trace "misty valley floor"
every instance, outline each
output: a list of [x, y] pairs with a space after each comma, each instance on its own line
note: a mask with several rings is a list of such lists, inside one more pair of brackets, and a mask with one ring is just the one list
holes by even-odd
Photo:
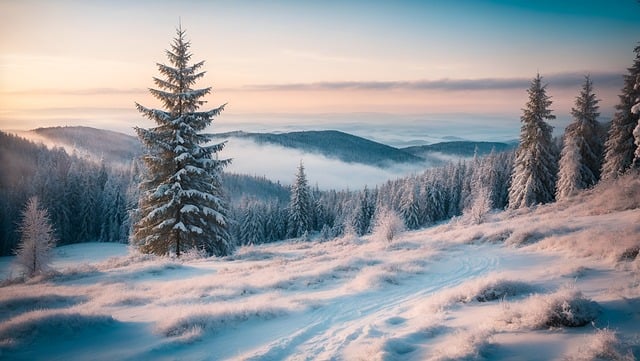
[[[221, 259], [182, 259], [157, 258], [130, 252], [125, 245], [92, 243], [57, 248], [56, 275], [0, 287], [0, 358], [16, 360], [54, 359], [61, 360], [141, 360], [150, 359], [212, 360], [225, 359], [250, 360], [458, 360], [553, 360], [632, 360], [640, 355], [640, 260], [633, 257], [622, 258], [600, 248], [577, 251], [571, 242], [598, 242], [614, 244], [637, 240], [640, 209], [595, 214], [579, 202], [567, 205], [542, 207], [529, 213], [499, 213], [482, 225], [466, 225], [459, 221], [401, 235], [391, 243], [379, 241], [373, 236], [340, 238], [325, 242], [286, 242], [241, 248], [232, 256]], [[592, 315], [596, 319], [581, 327], [548, 326], [549, 315], [555, 312], [577, 319]], [[0, 261], [4, 277], [11, 276], [10, 258]], [[608, 234], [608, 228], [620, 231]]]

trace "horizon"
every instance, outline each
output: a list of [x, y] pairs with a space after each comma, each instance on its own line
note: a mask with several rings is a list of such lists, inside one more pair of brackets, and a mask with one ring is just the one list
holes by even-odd
[[364, 128], [370, 121], [361, 114], [374, 114], [374, 126], [422, 120], [427, 130], [444, 117], [451, 123], [451, 136], [462, 136], [459, 132], [475, 126], [489, 128], [489, 132], [512, 134], [517, 129], [529, 82], [539, 71], [553, 100], [556, 134], [563, 132], [570, 119], [570, 111], [586, 74], [591, 74], [600, 104], [601, 122], [611, 119], [626, 68], [631, 65], [640, 27], [636, 20], [640, 7], [636, 1], [619, 1], [614, 8], [605, 1], [536, 2], [489, 0], [449, 4], [445, 1], [428, 2], [327, 2], [322, 4], [285, 1], [267, 4], [254, 1], [215, 3], [188, 1], [179, 5], [168, 1], [133, 3], [96, 0], [79, 3], [68, 1], [49, 2], [35, 0], [20, 2], [0, 1], [0, 28], [13, 36], [0, 43], [0, 129], [21, 130], [52, 126], [81, 125], [133, 134], [133, 126], [154, 126], [135, 111], [134, 101], [157, 108], [160, 104], [147, 93], [158, 73], [154, 62], [166, 62], [165, 53], [180, 22], [192, 44], [193, 61], [204, 60], [206, 75], [195, 87], [214, 87], [207, 99], [211, 108], [228, 102], [224, 112], [214, 120], [212, 131], [238, 129], [248, 123], [259, 128], [297, 127], [301, 130], [361, 122]]

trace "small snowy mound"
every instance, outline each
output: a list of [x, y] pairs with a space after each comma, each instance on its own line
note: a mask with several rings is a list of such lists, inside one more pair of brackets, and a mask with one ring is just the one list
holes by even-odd
[[269, 319], [287, 314], [287, 310], [284, 308], [266, 305], [252, 304], [248, 302], [246, 303], [237, 305], [226, 303], [193, 306], [191, 307], [181, 307], [172, 312], [166, 317], [156, 323], [156, 332], [166, 337], [181, 337], [190, 340], [196, 339], [205, 332], [210, 332], [214, 333], [218, 331], [251, 319]]
[[513, 325], [518, 328], [541, 329], [552, 327], [580, 327], [588, 324], [595, 320], [600, 312], [600, 308], [597, 303], [584, 297], [581, 292], [573, 288], [565, 287], [551, 294], [540, 295], [540, 294], [533, 295], [519, 303], [510, 305], [505, 305], [503, 316], [501, 320], [508, 325]]
[[93, 314], [71, 309], [60, 310], [52, 309], [45, 309], [24, 313], [10, 319], [0, 325], [0, 346], [14, 346], [18, 343], [38, 337], [43, 339], [52, 336], [68, 336], [80, 334], [85, 330], [94, 329], [100, 326], [112, 324], [114, 320], [111, 315]]
[[30, 311], [46, 309], [59, 309], [69, 307], [87, 301], [87, 298], [82, 296], [70, 296], [59, 294], [43, 294], [38, 296], [27, 295], [4, 299], [0, 299], [0, 321], [5, 320]]

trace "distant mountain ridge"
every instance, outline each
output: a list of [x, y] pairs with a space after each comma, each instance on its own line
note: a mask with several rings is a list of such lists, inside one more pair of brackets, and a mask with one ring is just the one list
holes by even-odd
[[[93, 157], [98, 160], [103, 159], [108, 162], [116, 162], [125, 164], [142, 154], [142, 146], [136, 137], [113, 131], [82, 126], [65, 126], [57, 127], [39, 128], [17, 134], [31, 138], [36, 141], [42, 141], [46, 140], [57, 146], [61, 146], [67, 149], [70, 153], [77, 152], [80, 156], [88, 155]], [[29, 133], [36, 136], [29, 137]]]
[[449, 142], [444, 142], [427, 145], [406, 147], [400, 149], [411, 154], [422, 157], [434, 152], [463, 157], [470, 157], [476, 154], [479, 156], [487, 155], [493, 151], [500, 152], [517, 148], [517, 143], [488, 142], [468, 141], [451, 141]]
[[215, 134], [215, 138], [234, 138], [249, 139], [259, 144], [271, 144], [304, 151], [321, 154], [331, 158], [336, 158], [348, 163], [359, 163], [378, 166], [384, 166], [390, 163], [417, 163], [424, 162], [424, 158], [413, 155], [400, 149], [336, 130], [324, 130], [320, 131], [300, 131], [285, 133], [251, 133], [239, 131]]
[[[439, 166], [447, 157], [471, 158], [477, 150], [478, 155], [486, 155], [493, 150], [499, 152], [515, 148], [517, 144], [513, 142], [506, 143], [496, 142], [451, 141], [419, 146], [397, 148], [337, 130], [314, 130], [312, 131], [298, 131], [283, 133], [255, 133], [240, 131], [211, 134], [216, 141], [235, 138], [249, 140], [261, 145], [268, 144], [318, 154], [350, 163], [357, 163], [379, 167], [384, 167], [390, 164], [416, 164], [423, 163], [427, 166]], [[37, 141], [42, 141], [76, 151], [81, 155], [87, 155], [110, 162], [126, 164], [143, 153], [141, 144], [136, 137], [113, 131], [81, 126], [40, 128], [18, 134]]]

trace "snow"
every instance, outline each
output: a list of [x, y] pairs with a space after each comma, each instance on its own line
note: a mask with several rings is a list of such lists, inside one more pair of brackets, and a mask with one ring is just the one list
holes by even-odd
[[[124, 360], [293, 360], [306, 359], [329, 360], [557, 360], [634, 359], [640, 355], [640, 260], [632, 251], [640, 243], [640, 180], [627, 178], [610, 187], [583, 192], [565, 202], [486, 215], [485, 223], [472, 225], [458, 220], [426, 229], [401, 233], [390, 242], [372, 236], [339, 238], [323, 242], [289, 241], [238, 249], [234, 255], [223, 258], [198, 259], [194, 253], [179, 260], [139, 254], [122, 244], [92, 243], [58, 247], [53, 266], [55, 273], [22, 282], [6, 282], [0, 289], [0, 357], [5, 359]], [[0, 260], [1, 274], [16, 276], [7, 257]]]
[[180, 213], [191, 213], [198, 212], [199, 210], [199, 208], [197, 206], [189, 204], [185, 205], [181, 208]]
[[186, 233], [188, 231], [186, 227], [183, 222], [178, 222], [178, 223], [174, 225], [172, 229], [177, 230], [179, 230]]

